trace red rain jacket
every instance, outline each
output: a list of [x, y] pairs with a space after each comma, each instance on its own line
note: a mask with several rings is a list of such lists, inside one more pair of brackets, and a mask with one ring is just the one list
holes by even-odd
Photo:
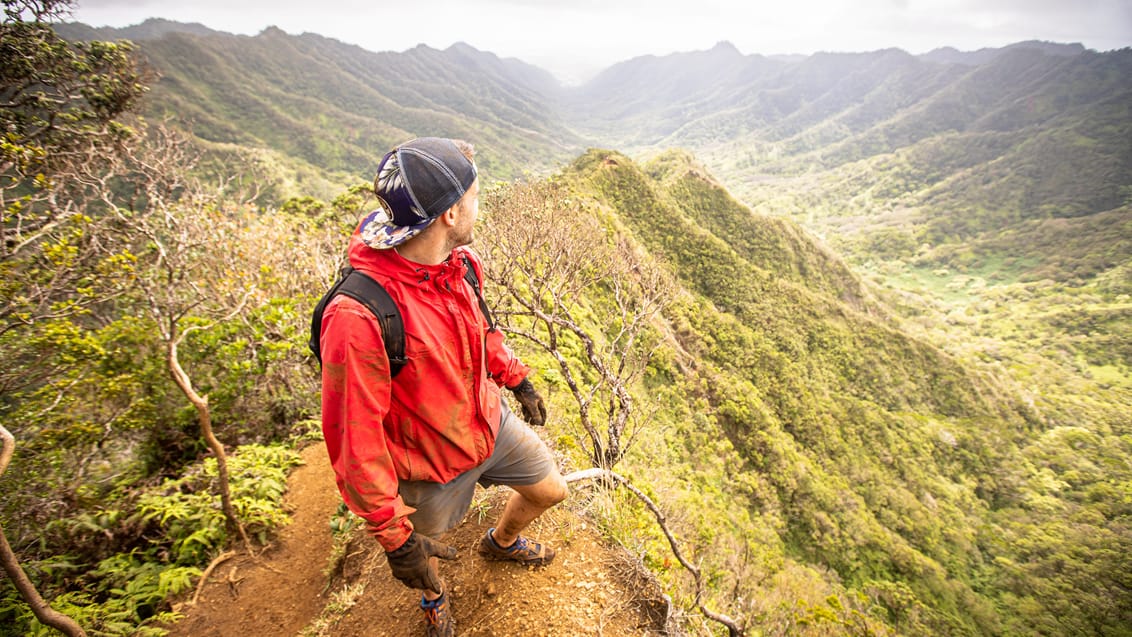
[[338, 487], [349, 509], [367, 521], [371, 532], [388, 552], [401, 546], [413, 530], [407, 516], [414, 511], [398, 496], [398, 480], [425, 480], [443, 483], [484, 462], [492, 453], [501, 415], [500, 386], [515, 387], [530, 372], [504, 344], [502, 332], [488, 329], [473, 288], [463, 279], [466, 269], [462, 255], [468, 254], [482, 282], [482, 263], [472, 251], [458, 247], [446, 262], [435, 266], [412, 263], [392, 249], [378, 250], [365, 245], [356, 231], [349, 246], [349, 263], [381, 283], [396, 302], [404, 319], [406, 364], [391, 383], [388, 358], [377, 319], [364, 305], [345, 295], [337, 295], [325, 309], [320, 336], [322, 359], [322, 427]]

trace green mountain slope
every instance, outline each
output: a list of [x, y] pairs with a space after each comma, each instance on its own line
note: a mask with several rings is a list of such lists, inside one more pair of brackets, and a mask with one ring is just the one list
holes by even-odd
[[568, 159], [582, 147], [579, 138], [561, 124], [547, 91], [557, 88], [548, 73], [514, 60], [503, 60], [460, 43], [440, 52], [423, 45], [403, 53], [375, 53], [312, 34], [291, 36], [271, 27], [253, 38], [153, 22], [123, 30], [94, 30], [74, 24], [58, 28], [66, 37], [138, 37], [143, 57], [160, 78], [151, 89], [146, 110], [154, 118], [170, 118], [187, 126], [204, 141], [270, 149], [300, 168], [316, 167], [344, 185], [370, 180], [385, 149], [419, 134], [464, 138], [482, 148], [478, 160], [482, 172], [491, 179], [508, 179], [529, 171], [544, 171]]
[[[558, 176], [597, 210], [612, 233], [663, 262], [678, 283], [677, 300], [656, 327], [662, 338], [639, 394], [651, 419], [621, 468], [656, 494], [707, 571], [714, 607], [732, 610], [765, 634], [1128, 635], [1132, 620], [1132, 465], [1132, 354], [1128, 350], [1132, 280], [1132, 111], [1132, 51], [1100, 53], [1038, 43], [959, 55], [945, 51], [918, 57], [896, 50], [777, 59], [745, 56], [724, 43], [709, 51], [627, 61], [578, 89], [564, 89], [536, 68], [466, 47], [375, 54], [314, 35], [290, 36], [272, 28], [251, 39], [158, 23], [135, 32], [161, 80], [150, 93], [149, 113], [188, 123], [204, 145], [262, 170], [262, 180], [290, 179], [268, 199], [303, 193], [329, 199], [338, 187], [369, 180], [384, 149], [418, 133], [465, 137], [478, 145], [485, 182], [558, 167], [592, 143], [650, 157], [639, 162], [616, 151], [588, 150]], [[673, 589], [686, 591], [660, 537], [632, 519], [607, 521], [610, 534], [634, 549]]]
[[[852, 609], [882, 618], [900, 634], [1121, 634], [1132, 600], [1118, 588], [1127, 557], [1108, 562], [1117, 547], [1132, 547], [1126, 506], [1102, 504], [1090, 496], [1128, 487], [1127, 442], [1105, 428], [1044, 430], [1043, 418], [1007, 378], [985, 372], [909, 334], [861, 291], [863, 286], [840, 261], [821, 250], [793, 224], [749, 214], [686, 155], [668, 154], [641, 168], [618, 153], [591, 150], [566, 171], [575, 188], [611, 210], [635, 240], [666, 263], [687, 292], [666, 317], [674, 347], [660, 352], [646, 391], [656, 410], [654, 428], [673, 433], [640, 443], [649, 449], [633, 468], [662, 494], [700, 493], [691, 513], [705, 561], [718, 570], [718, 589], [752, 616], [772, 617], [783, 610], [765, 602], [793, 586], [834, 592], [834, 602], [795, 592], [794, 604], [811, 612], [816, 625], [851, 626]], [[748, 556], [741, 566], [709, 550], [722, 544]], [[1069, 572], [1052, 582], [1046, 573], [1058, 559]], [[1056, 480], [1069, 480], [1078, 496], [1057, 495]], [[1095, 319], [1120, 321], [1120, 312]], [[1075, 553], [1068, 546], [1090, 536]]]
[[[254, 39], [219, 37], [204, 39], [177, 35], [146, 43], [142, 50], [165, 77], [154, 89], [153, 108], [191, 116], [197, 134], [207, 139], [261, 144], [283, 150], [310, 163], [334, 170], [365, 174], [373, 171], [384, 149], [423, 130], [435, 135], [465, 137], [485, 148], [483, 170], [503, 179], [527, 167], [546, 166], [568, 148], [555, 137], [569, 137], [549, 124], [530, 93], [508, 80], [506, 68], [495, 57], [457, 46], [443, 52], [420, 47], [403, 55], [373, 54], [310, 34], [296, 39], [270, 29]], [[184, 99], [194, 91], [202, 91], [201, 99]], [[462, 67], [471, 67], [473, 72], [459, 73]]]

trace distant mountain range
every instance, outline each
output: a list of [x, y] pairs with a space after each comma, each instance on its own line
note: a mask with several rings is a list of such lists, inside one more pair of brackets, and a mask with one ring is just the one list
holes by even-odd
[[[151, 115], [167, 115], [187, 123], [202, 140], [269, 149], [285, 159], [334, 176], [334, 182], [369, 175], [384, 148], [404, 139], [425, 134], [464, 137], [479, 145], [485, 174], [508, 179], [526, 171], [545, 172], [568, 161], [587, 146], [613, 147], [634, 153], [680, 145], [694, 151], [741, 197], [759, 174], [794, 172], [815, 162], [827, 167], [909, 147], [927, 138], [986, 133], [976, 144], [987, 161], [1012, 148], [1000, 135], [1024, 130], [1027, 138], [1090, 111], [1127, 104], [1132, 84], [1127, 82], [1130, 52], [1094, 53], [1077, 44], [1030, 42], [972, 52], [939, 49], [917, 57], [896, 49], [859, 53], [821, 53], [802, 58], [743, 55], [726, 41], [707, 51], [640, 57], [614, 65], [579, 87], [564, 87], [541, 68], [458, 44], [441, 51], [423, 45], [400, 53], [376, 53], [313, 34], [293, 36], [271, 27], [254, 37], [229, 35], [200, 25], [154, 19], [121, 30], [66, 23], [57, 29], [70, 39], [126, 39], [135, 40], [159, 77], [148, 102]], [[1088, 158], [1103, 158], [1125, 175], [1130, 172], [1128, 147], [1107, 136]], [[1102, 207], [1118, 199], [1111, 185], [1084, 196], [1086, 209]]]
[[944, 47], [935, 49], [921, 56], [923, 60], [946, 64], [961, 64], [976, 66], [990, 62], [999, 55], [1007, 51], [1020, 49], [1037, 50], [1052, 56], [1072, 57], [1085, 52], [1084, 46], [1078, 43], [1070, 44], [1063, 44], [1039, 41], [1024, 41], [1001, 48], [985, 48], [970, 52], [963, 52], [951, 47]]
[[498, 178], [510, 178], [528, 171], [542, 172], [573, 157], [585, 145], [581, 137], [567, 128], [548, 95], [558, 88], [551, 74], [514, 59], [504, 59], [457, 44], [442, 52], [422, 45], [403, 53], [376, 53], [312, 34], [293, 36], [271, 27], [254, 37], [238, 36], [161, 20], [150, 20], [140, 25], [121, 29], [95, 29], [79, 24], [59, 25], [58, 32], [70, 39], [131, 39], [160, 78], [152, 87], [147, 108], [149, 116], [172, 118], [190, 128], [196, 136], [208, 142], [266, 149], [299, 174], [321, 173], [340, 186], [373, 172], [383, 152], [395, 143], [421, 134], [466, 138], [484, 150], [479, 157], [481, 171]]
[[417, 135], [461, 136], [477, 145], [479, 166], [487, 181], [556, 171], [590, 147], [613, 148], [644, 160], [675, 146], [687, 149], [741, 201], [767, 216], [791, 217], [854, 262], [923, 257], [925, 246], [945, 251], [970, 241], [1001, 247], [1009, 243], [1000, 236], [1027, 236], [1033, 229], [1018, 225], [1056, 218], [1077, 218], [1092, 231], [1112, 238], [1121, 214], [1101, 216], [1100, 228], [1088, 219], [1132, 203], [1132, 49], [1096, 53], [1079, 45], [1030, 41], [971, 53], [942, 48], [917, 56], [898, 49], [785, 57], [745, 55], [725, 41], [706, 51], [639, 57], [611, 66], [581, 86], [564, 87], [543, 69], [457, 43], [442, 51], [422, 45], [406, 51], [377, 53], [314, 34], [290, 35], [272, 27], [251, 38], [157, 19], [122, 29], [95, 29], [78, 23], [57, 26], [70, 39], [133, 39], [157, 76], [145, 107], [150, 118], [168, 118], [190, 129], [203, 144], [255, 176], [267, 201], [298, 195], [332, 198], [349, 185], [368, 182], [386, 148]]
[[634, 58], [607, 68], [582, 86], [565, 87], [540, 68], [458, 43], [442, 51], [422, 45], [403, 52], [376, 53], [313, 34], [293, 36], [272, 27], [253, 37], [221, 33], [200, 25], [153, 20], [125, 29], [95, 29], [76, 23], [56, 27], [67, 38], [133, 39], [158, 77], [148, 97], [147, 115], [181, 123], [209, 148], [256, 177], [266, 202], [300, 194], [331, 198], [349, 185], [369, 181], [384, 150], [418, 134], [462, 137], [478, 145], [478, 163], [487, 181], [552, 172], [591, 147], [613, 148], [644, 160], [675, 146], [687, 149], [741, 201], [766, 215], [792, 218], [856, 263], [924, 258], [926, 248], [954, 255], [969, 241], [1041, 263], [1046, 257], [1008, 240], [1034, 233], [1026, 224], [1061, 218], [1081, 219], [1078, 226], [1111, 240], [1123, 215], [1105, 214], [1132, 203], [1132, 48], [1101, 53], [1080, 46], [1033, 41], [971, 52], [941, 49], [917, 56], [897, 49], [781, 58], [743, 54], [725, 41], [706, 51]]

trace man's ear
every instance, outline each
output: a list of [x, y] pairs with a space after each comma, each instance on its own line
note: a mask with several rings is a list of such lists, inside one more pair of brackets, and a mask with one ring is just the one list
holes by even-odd
[[457, 219], [459, 202], [458, 202], [442, 213], [439, 220], [448, 226], [453, 227], [456, 225]]

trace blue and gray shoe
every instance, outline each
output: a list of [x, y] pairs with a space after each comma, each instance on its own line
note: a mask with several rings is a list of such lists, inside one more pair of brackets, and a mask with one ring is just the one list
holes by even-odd
[[555, 551], [547, 546], [520, 536], [511, 546], [502, 547], [497, 543], [492, 535], [495, 529], [491, 527], [482, 538], [478, 546], [478, 552], [487, 559], [503, 561], [507, 560], [529, 565], [543, 565], [548, 564], [555, 558]]

